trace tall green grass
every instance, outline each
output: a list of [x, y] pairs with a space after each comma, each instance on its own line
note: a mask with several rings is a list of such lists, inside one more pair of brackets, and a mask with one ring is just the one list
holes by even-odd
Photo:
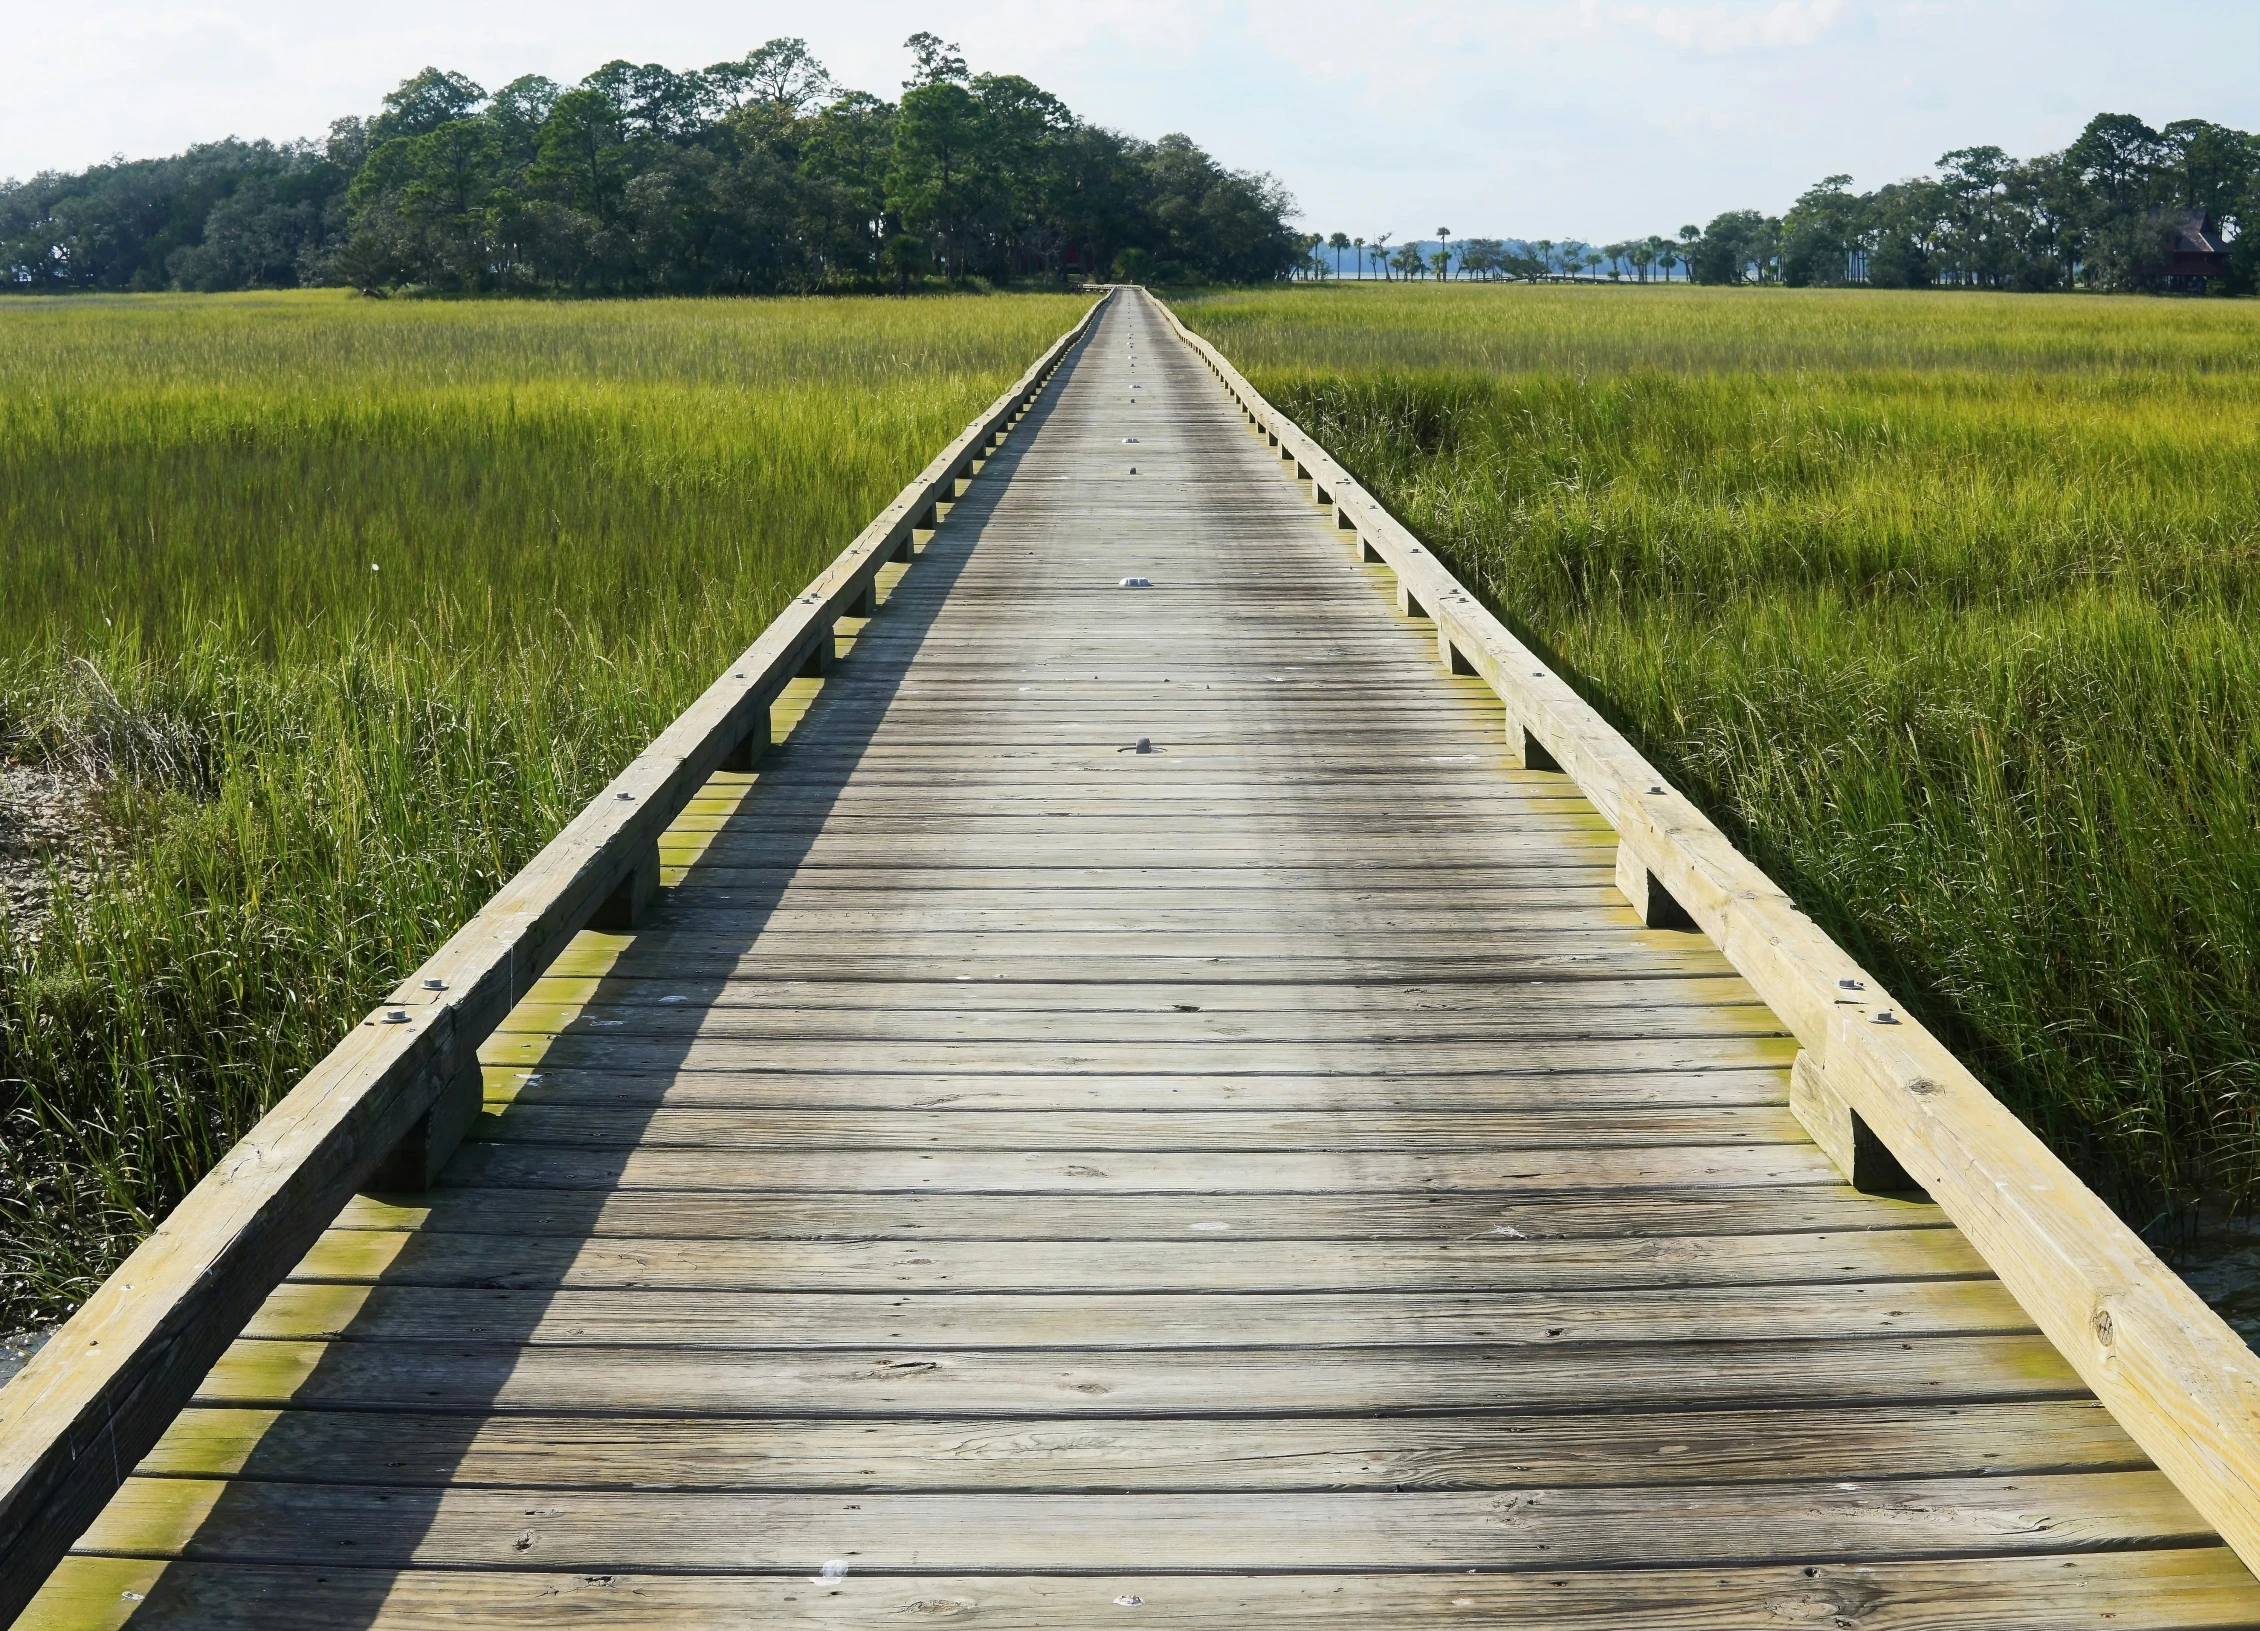
[[1420, 532], [2014, 1106], [2139, 1226], [2260, 1193], [2260, 346], [2260, 306], [2238, 303], [1824, 292], [1402, 287], [1220, 296], [1184, 314]]
[[1082, 309], [1067, 297], [529, 305], [369, 303], [328, 294], [11, 303], [0, 320], [0, 732], [5, 755], [85, 775], [129, 858], [43, 924], [0, 923], [0, 1330], [66, 1312], [240, 1132], [664, 725], [898, 489]]

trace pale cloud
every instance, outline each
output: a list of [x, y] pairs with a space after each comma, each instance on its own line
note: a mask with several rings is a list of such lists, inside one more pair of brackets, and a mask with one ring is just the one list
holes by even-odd
[[1709, 55], [1810, 46], [1834, 29], [1847, 10], [1840, 0], [1778, 0], [1771, 5], [1749, 6], [1722, 4], [1611, 7], [1612, 19], [1651, 32], [1675, 46]]

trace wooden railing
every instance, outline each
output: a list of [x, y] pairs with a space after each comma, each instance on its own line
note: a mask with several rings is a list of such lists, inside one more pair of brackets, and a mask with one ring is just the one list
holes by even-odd
[[353, 1194], [379, 1175], [389, 1184], [421, 1184], [467, 1129], [480, 1103], [478, 1048], [580, 928], [628, 926], [657, 886], [659, 837], [718, 768], [748, 768], [769, 741], [769, 708], [792, 678], [830, 665], [838, 618], [872, 613], [882, 564], [911, 556], [914, 528], [929, 527], [1033, 402], [1105, 303], [1102, 298], [897, 497], [717, 680], [485, 906], [239, 1141], [0, 1394], [0, 1625], [11, 1620], [167, 1426], [251, 1315]]
[[1648, 924], [1703, 931], [1799, 1039], [1791, 1108], [1848, 1179], [1867, 1187], [1898, 1187], [1901, 1171], [1939, 1204], [2116, 1419], [2248, 1565], [2260, 1573], [2260, 1358], [1950, 1053], [1566, 683], [1528, 649], [1319, 445], [1265, 400], [1219, 352], [1163, 306], [1164, 316], [1219, 378], [1246, 416], [1363, 554], [1394, 569], [1402, 606], [1435, 622], [1443, 665], [1484, 679], [1505, 705], [1511, 749], [1528, 767], [1564, 772], [1618, 833], [1617, 883]]

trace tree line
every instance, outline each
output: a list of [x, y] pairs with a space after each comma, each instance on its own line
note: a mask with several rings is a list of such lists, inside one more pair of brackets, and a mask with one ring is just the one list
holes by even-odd
[[1808, 190], [1779, 218], [1748, 209], [1723, 212], [1707, 225], [1600, 246], [1576, 240], [1466, 239], [1389, 245], [1392, 235], [1308, 237], [1298, 276], [1456, 277], [1536, 281], [1685, 279], [1709, 284], [1864, 285], [1895, 288], [1968, 287], [2006, 290], [2158, 291], [2178, 287], [2247, 295], [2260, 287], [2260, 201], [2260, 136], [2195, 118], [2153, 129], [2131, 114], [2099, 114], [2065, 150], [2021, 161], [1990, 145], [1958, 149], [1940, 157], [1937, 173], [1855, 194], [1848, 175], [1829, 176]]
[[1702, 229], [1681, 229], [1694, 275], [1705, 283], [1777, 282], [1794, 286], [1858, 282], [1893, 288], [1944, 286], [2021, 290], [2153, 291], [2203, 280], [2221, 293], [2252, 293], [2260, 270], [2260, 234], [2243, 230], [2260, 218], [2260, 137], [2201, 119], [2179, 120], [2155, 130], [2130, 114], [2103, 114], [2063, 151], [2020, 161], [1989, 145], [1959, 149], [1941, 156], [1938, 173], [1855, 194], [1848, 175], [1829, 176], [1808, 190], [1778, 219], [1750, 210], [1726, 212]]
[[615, 60], [570, 88], [534, 74], [490, 92], [460, 74], [428, 67], [387, 96], [375, 117], [338, 119], [323, 142], [214, 141], [174, 156], [0, 183], [0, 287], [14, 291], [240, 289], [342, 284], [377, 292], [406, 287], [448, 292], [741, 293], [913, 287], [934, 280], [1064, 281], [1070, 274], [1148, 281], [1260, 282], [1292, 275], [1305, 256], [1291, 197], [1272, 176], [1226, 169], [1183, 134], [1149, 142], [1086, 122], [1025, 77], [971, 72], [955, 46], [922, 32], [906, 42], [915, 66], [896, 101], [838, 86], [801, 39], [774, 39], [741, 59], [690, 72]]

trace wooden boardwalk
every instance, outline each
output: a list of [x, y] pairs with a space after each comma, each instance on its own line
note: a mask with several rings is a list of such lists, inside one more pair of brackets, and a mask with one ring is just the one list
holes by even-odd
[[1510, 767], [1493, 692], [1440, 669], [1432, 625], [1406, 615], [1143, 297], [1123, 297], [907, 568], [758, 773], [718, 776], [667, 839], [670, 887], [630, 934], [585, 934], [486, 1047], [488, 1114], [428, 1193], [355, 1202], [272, 1297], [32, 1607], [28, 1626], [1125, 1626], [2158, 1627], [2260, 1625], [2260, 1590], [1933, 1207], [1847, 1189], [1786, 1108], [1794, 1040], [1703, 936], [1643, 928], [1613, 884], [1616, 836], [1564, 776]]

